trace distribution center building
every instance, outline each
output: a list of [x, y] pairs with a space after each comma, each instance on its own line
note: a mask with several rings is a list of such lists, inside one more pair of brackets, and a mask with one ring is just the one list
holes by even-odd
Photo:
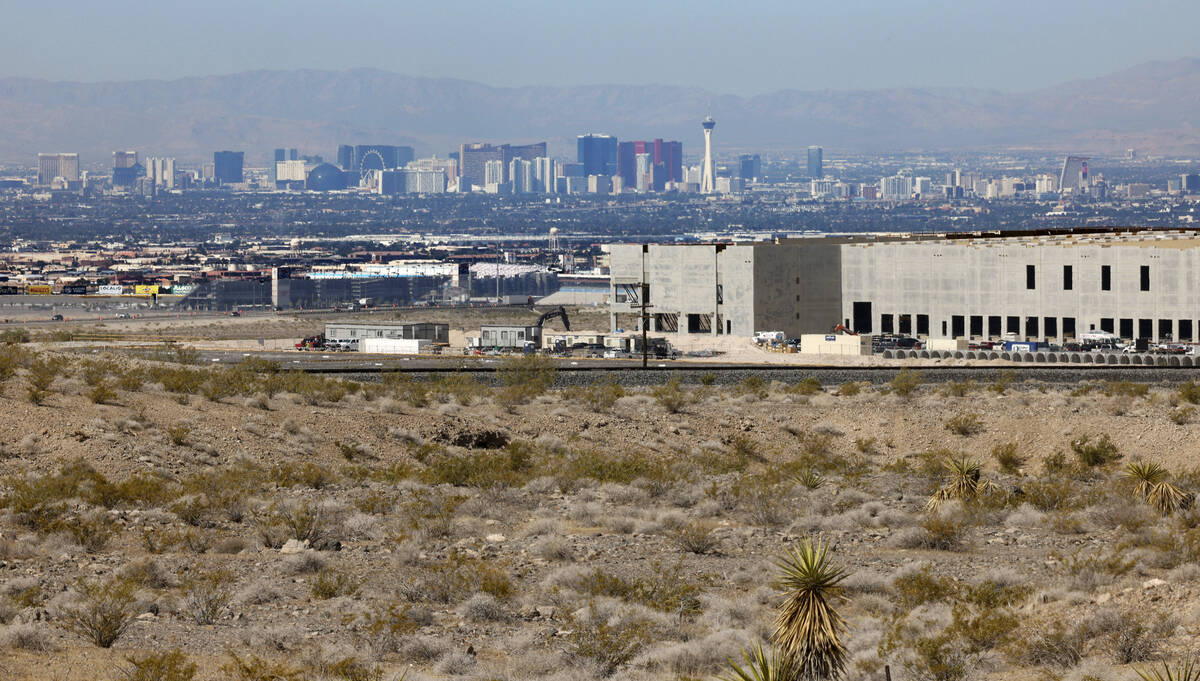
[[1056, 231], [812, 238], [738, 244], [618, 245], [611, 246], [610, 321], [613, 328], [637, 329], [642, 280], [649, 284], [650, 331], [750, 336], [756, 331], [783, 331], [788, 337], [827, 332], [839, 324], [859, 333], [897, 333], [936, 338], [1067, 340], [1086, 332], [1109, 332], [1126, 339], [1197, 340], [1200, 329], [1200, 237], [1196, 231], [1092, 228]]

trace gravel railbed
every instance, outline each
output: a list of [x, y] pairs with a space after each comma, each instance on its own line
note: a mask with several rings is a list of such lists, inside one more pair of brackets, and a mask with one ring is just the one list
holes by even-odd
[[[825, 387], [853, 381], [881, 384], [889, 382], [903, 367], [862, 367], [830, 368], [782, 367], [713, 368], [673, 366], [669, 362], [665, 367], [579, 370], [561, 369], [557, 371], [555, 387], [585, 386], [610, 380], [627, 387], [664, 384], [677, 377], [683, 384], [700, 384], [706, 382], [717, 385], [732, 385], [754, 376], [770, 381], [793, 384], [810, 377], [816, 377]], [[1101, 380], [1173, 385], [1200, 379], [1200, 368], [1114, 366], [1110, 367], [1057, 367], [1051, 365], [1012, 367], [909, 367], [920, 372], [926, 383], [939, 383], [971, 379], [979, 383], [989, 383], [1008, 370], [1015, 375], [1017, 383], [1029, 381], [1059, 384], [1073, 384]], [[381, 374], [373, 372], [342, 374], [347, 378], [362, 381], [379, 381]], [[480, 380], [494, 384], [498, 382], [493, 369], [471, 372]], [[435, 379], [445, 372], [418, 372], [407, 374], [416, 379]]]

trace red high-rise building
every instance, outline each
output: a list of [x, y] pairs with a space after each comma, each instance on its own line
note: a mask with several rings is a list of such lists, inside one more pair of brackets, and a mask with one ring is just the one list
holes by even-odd
[[639, 187], [637, 175], [637, 155], [642, 154], [649, 154], [652, 167], [653, 187], [654, 191], [663, 191], [667, 182], [683, 182], [682, 165], [682, 143], [677, 141], [667, 141], [657, 138], [653, 142], [643, 141], [630, 141], [620, 142], [618, 146], [618, 172], [622, 179], [625, 187]]

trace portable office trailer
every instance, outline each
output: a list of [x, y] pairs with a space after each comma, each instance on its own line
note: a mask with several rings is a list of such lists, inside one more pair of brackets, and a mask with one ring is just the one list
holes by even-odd
[[328, 340], [347, 340], [372, 338], [422, 339], [438, 344], [449, 344], [449, 324], [422, 322], [420, 323], [327, 323], [325, 334]]

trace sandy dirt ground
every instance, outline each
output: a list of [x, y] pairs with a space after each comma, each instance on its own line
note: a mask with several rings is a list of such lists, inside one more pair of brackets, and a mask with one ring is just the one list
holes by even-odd
[[[61, 368], [41, 406], [28, 401], [29, 367], [5, 380], [0, 397], [0, 669], [6, 679], [119, 679], [127, 657], [180, 648], [201, 667], [196, 679], [229, 679], [230, 653], [283, 663], [309, 679], [340, 679], [351, 666], [392, 679], [527, 679], [698, 679], [720, 674], [743, 647], [766, 640], [782, 592], [776, 589], [774, 560], [804, 536], [822, 536], [851, 574], [840, 609], [847, 619], [850, 678], [877, 678], [886, 662], [897, 679], [928, 679], [931, 639], [984, 678], [1037, 679], [1046, 672], [1113, 680], [1132, 677], [1131, 662], [1179, 655], [1200, 636], [1200, 521], [1192, 510], [1161, 519], [1134, 496], [1121, 471], [1126, 462], [1146, 458], [1167, 466], [1185, 491], [1198, 488], [1195, 409], [1174, 388], [1107, 385], [918, 386], [909, 395], [851, 386], [797, 387], [756, 383], [726, 388], [677, 386], [618, 395], [603, 386], [537, 395], [439, 383], [430, 395], [406, 382], [384, 389], [320, 381], [266, 392], [245, 375], [194, 367], [209, 388], [169, 392], [153, 372], [181, 368], [116, 357], [96, 371], [77, 358]], [[71, 612], [87, 606], [83, 583], [132, 583], [131, 625], [109, 650], [95, 646], [68, 626]], [[946, 480], [942, 465], [960, 453], [977, 458], [997, 496], [928, 513], [928, 495]], [[1004, 605], [981, 606], [964, 594], [983, 581], [1006, 588]], [[955, 612], [992, 617], [1002, 632], [955, 628]], [[1077, 452], [1101, 442], [1111, 464], [1086, 466]], [[112, 380], [113, 393], [97, 405], [91, 384]], [[104, 480], [61, 471], [80, 461]], [[133, 479], [143, 492], [101, 490]], [[798, 481], [807, 470], [821, 473], [813, 490]], [[215, 601], [210, 623], [198, 623], [201, 605]], [[1133, 661], [1121, 658], [1128, 637], [1138, 641]], [[215, 580], [220, 597], [205, 599], [204, 580]], [[136, 390], [124, 375], [147, 371]], [[1065, 645], [1079, 654], [1051, 655]]]

